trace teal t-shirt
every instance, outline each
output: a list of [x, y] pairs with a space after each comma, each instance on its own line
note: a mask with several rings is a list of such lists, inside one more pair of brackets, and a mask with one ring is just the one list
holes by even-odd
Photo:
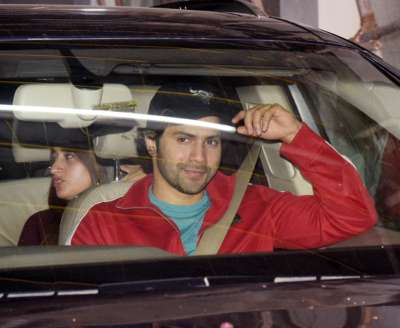
[[210, 206], [210, 201], [207, 193], [205, 192], [201, 200], [196, 204], [185, 206], [173, 205], [160, 200], [154, 195], [151, 188], [149, 188], [149, 200], [156, 206], [179, 227], [181, 235], [181, 239], [187, 254], [189, 255], [193, 254], [196, 249], [199, 230], [200, 230], [205, 214]]

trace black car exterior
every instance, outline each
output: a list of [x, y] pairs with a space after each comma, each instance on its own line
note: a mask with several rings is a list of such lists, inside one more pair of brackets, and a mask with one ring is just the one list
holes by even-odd
[[[53, 262], [54, 257], [76, 252], [86, 252], [89, 259], [97, 251], [84, 247], [69, 251], [65, 247], [22, 248], [8, 247], [0, 248], [0, 256], [5, 263], [0, 270], [1, 322], [4, 327], [222, 327], [224, 323], [236, 327], [393, 327], [400, 321], [398, 310], [400, 248], [396, 241], [384, 236], [373, 241], [339, 245], [343, 247], [306, 251], [291, 251], [279, 250], [271, 254], [250, 254], [178, 258], [162, 257], [136, 259], [120, 256], [96, 261], [61, 263]], [[332, 49], [357, 54], [398, 88], [400, 79], [400, 73], [363, 48], [329, 33], [274, 18], [246, 14], [167, 9], [73, 7], [36, 5], [29, 6], [1, 5], [0, 13], [0, 52], [58, 49], [70, 67], [69, 80], [76, 85], [96, 86], [109, 80], [114, 82], [112, 74], [126, 70], [139, 81], [146, 73], [158, 68], [142, 62], [144, 56], [136, 58], [138, 65], [114, 67], [112, 72], [97, 72], [77, 63], [69, 49], [108, 49], [130, 47], [160, 49], [200, 49], [208, 54], [222, 49], [239, 50], [245, 49], [299, 52], [303, 55], [328, 52]], [[2, 180], [16, 179], [23, 173], [5, 160], [0, 176]], [[18, 83], [63, 81], [63, 75], [36, 78], [32, 76], [22, 76]], [[11, 104], [15, 88], [2, 87], [1, 92], [1, 104]], [[13, 137], [11, 133], [4, 132], [1, 136], [3, 143], [10, 143]], [[109, 250], [129, 255], [130, 249], [121, 247]], [[6, 146], [2, 151], [3, 159], [10, 155]], [[148, 83], [154, 83], [150, 75], [144, 77]], [[9, 117], [2, 115], [4, 128]], [[188, 52], [182, 60], [192, 61]], [[174, 58], [165, 58], [166, 62], [173, 63]]]

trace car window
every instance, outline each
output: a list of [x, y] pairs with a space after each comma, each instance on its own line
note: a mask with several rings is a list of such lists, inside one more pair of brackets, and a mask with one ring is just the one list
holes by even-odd
[[[247, 221], [242, 216], [249, 208], [239, 209], [231, 227], [238, 227], [230, 236], [237, 252], [267, 252], [277, 249], [319, 248], [317, 244], [306, 244], [300, 239], [272, 241], [271, 231], [284, 231], [284, 220], [289, 210], [281, 207], [279, 199], [296, 195], [307, 201], [319, 197], [323, 186], [316, 186], [308, 171], [292, 158], [290, 147], [282, 153], [281, 142], [236, 134], [237, 125], [230, 121], [238, 112], [251, 110], [258, 106], [278, 104], [328, 142], [354, 165], [374, 202], [379, 215], [378, 226], [391, 232], [398, 229], [398, 189], [396, 166], [400, 132], [397, 126], [396, 105], [400, 96], [398, 86], [353, 50], [320, 46], [288, 51], [269, 47], [251, 48], [217, 47], [212, 49], [184, 47], [100, 45], [51, 46], [51, 49], [4, 49], [0, 49], [0, 112], [1, 116], [0, 179], [1, 206], [0, 213], [1, 246], [17, 246], [29, 218], [50, 208], [57, 209], [51, 215], [48, 231], [37, 231], [37, 227], [28, 228], [28, 240], [33, 233], [52, 239], [54, 243], [71, 244], [86, 214], [94, 207], [98, 213], [110, 211], [110, 205], [121, 211], [139, 204], [119, 202], [131, 189], [151, 176], [156, 162], [149, 152], [149, 143], [155, 147], [165, 147], [158, 134], [149, 134], [149, 126], [156, 126], [155, 131], [169, 130], [177, 149], [169, 161], [178, 164], [190, 143], [191, 153], [196, 145], [205, 151], [213, 169], [218, 167], [223, 177], [218, 180], [223, 193], [232, 193], [234, 183], [228, 178], [235, 176], [253, 143], [261, 144], [261, 151], [247, 187], [257, 191], [257, 198], [244, 200], [257, 210], [265, 203], [272, 208], [260, 212], [260, 227], [251, 226], [258, 238], [248, 239], [248, 243], [269, 245], [264, 248], [247, 248], [239, 243], [246, 238]], [[185, 85], [188, 92], [173, 92], [176, 102], [185, 103], [189, 94], [206, 106], [215, 101], [217, 110], [208, 116], [222, 115], [223, 120], [202, 120], [193, 114], [197, 109], [189, 102], [183, 115], [152, 114], [149, 110], [156, 95], [169, 92], [167, 86]], [[192, 181], [201, 179], [211, 169], [198, 164], [195, 159], [188, 164], [171, 165], [165, 157], [165, 169], [190, 171]], [[59, 173], [72, 165], [84, 167], [72, 191], [64, 190], [67, 177]], [[145, 182], [137, 195], [138, 202], [149, 196], [151, 182]], [[147, 239], [139, 242], [140, 246], [162, 246], [162, 230], [153, 237], [158, 241], [153, 245]], [[151, 213], [141, 213], [140, 219], [158, 210], [155, 202], [139, 206], [151, 208]], [[63, 201], [52, 199], [54, 192], [64, 191]], [[303, 209], [299, 207], [292, 216], [302, 221]], [[230, 203], [228, 199], [216, 217], [221, 218]], [[283, 213], [281, 221], [270, 223], [276, 213]], [[214, 91], [206, 93], [199, 85], [211, 85]], [[313, 164], [308, 155], [301, 154], [303, 163]], [[320, 247], [335, 245], [335, 238], [329, 236], [327, 244]], [[169, 227], [159, 224], [167, 230], [178, 228], [167, 219]], [[220, 163], [214, 156], [221, 146]], [[118, 212], [118, 220], [124, 220], [123, 212]], [[130, 238], [127, 230], [122, 228], [125, 238]], [[381, 240], [371, 240], [371, 245], [379, 244]], [[307, 138], [315, 138], [310, 131]], [[272, 194], [263, 190], [275, 190]], [[159, 217], [165, 221], [165, 213]]]

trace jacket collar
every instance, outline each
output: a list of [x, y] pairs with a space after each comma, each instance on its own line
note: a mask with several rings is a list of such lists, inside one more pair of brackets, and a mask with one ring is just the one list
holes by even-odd
[[[235, 178], [224, 175], [220, 172], [217, 173], [208, 185], [206, 189], [209, 195], [211, 202], [211, 207], [209, 211], [217, 215], [216, 219], [213, 219], [215, 215], [212, 215], [212, 218], [207, 215], [205, 221], [210, 221], [215, 222], [218, 218], [219, 214], [223, 214], [228, 206], [233, 194]], [[122, 209], [147, 208], [152, 208], [157, 209], [150, 201], [148, 195], [148, 191], [153, 181], [153, 175], [148, 175], [137, 182], [130, 188], [126, 194], [117, 201], [116, 207]]]
[[152, 204], [149, 199], [148, 194], [148, 190], [151, 185], [153, 180], [153, 175], [149, 174], [132, 185], [125, 195], [118, 199], [117, 204], [116, 202], [116, 207], [122, 209], [127, 209], [125, 210], [141, 207], [151, 207]]

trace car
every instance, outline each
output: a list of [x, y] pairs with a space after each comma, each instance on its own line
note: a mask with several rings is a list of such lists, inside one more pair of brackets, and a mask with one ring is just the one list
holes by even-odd
[[[398, 321], [400, 210], [398, 160], [400, 156], [399, 137], [400, 72], [364, 48], [330, 33], [267, 15], [244, 1], [201, 1], [170, 4], [157, 8], [103, 7], [47, 5], [0, 5], [0, 201], [0, 313], [3, 326], [62, 327], [291, 327], [388, 326]], [[222, 114], [235, 115], [234, 110], [252, 110], [256, 106], [279, 104], [340, 152], [358, 172], [378, 212], [378, 223], [370, 230], [347, 239], [319, 247], [286, 249], [278, 247], [273, 252], [265, 251], [216, 254], [216, 250], [193, 256], [180, 256], [150, 246], [106, 245], [101, 247], [73, 246], [74, 236], [87, 214], [93, 207], [120, 199], [141, 177], [150, 173], [152, 162], [144, 148], [150, 123], [165, 127], [180, 124], [190, 131], [205, 127], [218, 132], [223, 144], [220, 169], [228, 176], [241, 171], [249, 171], [237, 189], [260, 185], [309, 199], [316, 189], [292, 162], [280, 156], [281, 143], [240, 135], [232, 122], [203, 124], [202, 120], [156, 115], [149, 112], [153, 99], [167, 85], [180, 83], [189, 85], [208, 84], [218, 87], [219, 97], [194, 88], [190, 91], [204, 103], [218, 97]], [[94, 157], [102, 175], [89, 188], [64, 197], [64, 202], [54, 202], [51, 198], [64, 179], [57, 176], [55, 165], [59, 159], [76, 160], [75, 153], [87, 167]], [[49, 209], [58, 210], [59, 222], [41, 217], [27, 238], [35, 233], [44, 237], [38, 242], [24, 242], [23, 232], [30, 217]], [[251, 157], [253, 145], [258, 145], [260, 153], [246, 169], [240, 166]], [[354, 176], [348, 176], [347, 186], [360, 186]], [[240, 224], [241, 218], [233, 212], [231, 225]], [[338, 204], [334, 212], [341, 213], [345, 207]], [[178, 92], [173, 95], [185, 98], [187, 94]]]

